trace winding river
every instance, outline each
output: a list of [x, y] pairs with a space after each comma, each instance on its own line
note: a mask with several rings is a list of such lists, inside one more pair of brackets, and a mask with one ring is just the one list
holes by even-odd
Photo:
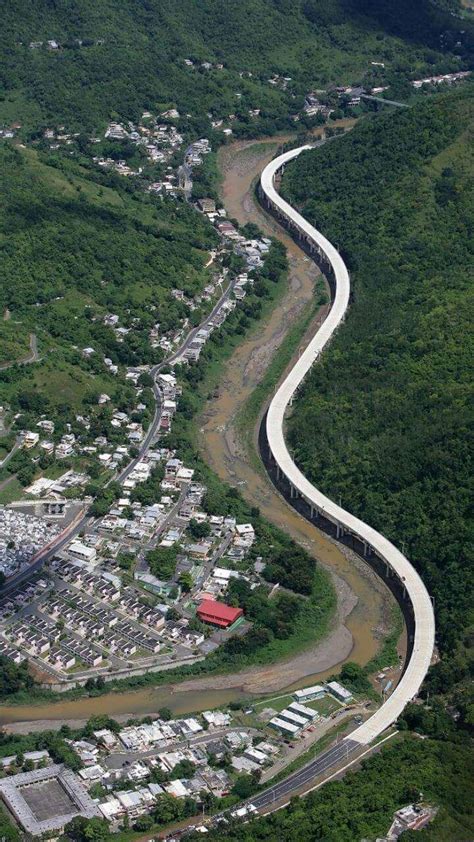
[[[246, 669], [237, 674], [205, 677], [143, 690], [108, 694], [100, 697], [36, 705], [0, 706], [0, 723], [14, 730], [42, 729], [63, 723], [78, 724], [92, 715], [105, 713], [123, 720], [131, 716], [155, 713], [166, 704], [176, 715], [215, 707], [246, 696], [296, 688], [326, 677], [340, 664], [349, 659], [364, 664], [376, 653], [381, 635], [386, 631], [393, 599], [379, 578], [355, 556], [351, 555], [296, 513], [278, 494], [266, 475], [249, 455], [248, 446], [240, 440], [236, 422], [239, 411], [262, 378], [269, 363], [290, 329], [301, 320], [312, 300], [318, 271], [288, 235], [260, 208], [253, 195], [254, 183], [263, 168], [274, 156], [279, 144], [288, 138], [283, 136], [262, 141], [240, 142], [224, 147], [219, 154], [222, 176], [222, 196], [229, 216], [243, 223], [253, 221], [268, 234], [277, 235], [287, 247], [290, 263], [289, 284], [271, 312], [235, 350], [223, 370], [218, 397], [207, 403], [199, 422], [203, 455], [214, 470], [225, 480], [240, 487], [247, 500], [311, 552], [332, 574], [338, 597], [338, 612], [328, 637], [311, 648], [277, 664]], [[315, 331], [318, 320], [317, 315], [301, 340], [302, 346]], [[401, 652], [405, 644], [403, 638], [399, 643]]]

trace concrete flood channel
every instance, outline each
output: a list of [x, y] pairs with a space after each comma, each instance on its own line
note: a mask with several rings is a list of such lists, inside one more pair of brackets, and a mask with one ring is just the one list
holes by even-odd
[[[137, 691], [129, 691], [70, 701], [32, 705], [0, 706], [0, 724], [21, 731], [59, 726], [63, 721], [78, 725], [93, 715], [108, 714], [122, 721], [132, 716], [156, 713], [160, 707], [167, 706], [177, 715], [218, 706], [237, 699], [293, 689], [324, 679], [346, 660], [366, 663], [377, 651], [381, 637], [387, 630], [393, 599], [384, 584], [360, 559], [319, 531], [286, 503], [240, 439], [237, 422], [239, 411], [261, 380], [273, 356], [288, 333], [312, 303], [318, 270], [287, 234], [262, 210], [254, 196], [254, 184], [261, 171], [288, 135], [264, 140], [238, 142], [225, 147], [218, 153], [222, 177], [222, 195], [228, 215], [241, 223], [254, 222], [268, 235], [277, 236], [287, 247], [290, 265], [288, 285], [270, 312], [234, 351], [224, 367], [217, 396], [209, 401], [198, 421], [203, 457], [222, 479], [239, 487], [250, 504], [258, 506], [263, 514], [303, 546], [331, 572], [338, 597], [338, 609], [330, 632], [322, 641], [284, 661], [264, 667], [253, 667], [231, 675], [214, 675]], [[316, 326], [316, 315], [301, 341], [302, 346]], [[402, 637], [399, 647], [401, 653], [406, 642]]]

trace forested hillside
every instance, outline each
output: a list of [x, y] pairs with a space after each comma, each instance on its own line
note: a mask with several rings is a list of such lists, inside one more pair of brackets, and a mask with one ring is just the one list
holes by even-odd
[[[71, 129], [90, 131], [115, 115], [134, 121], [143, 108], [179, 106], [184, 123], [191, 121], [195, 128], [209, 127], [206, 111], [218, 117], [234, 112], [245, 128], [249, 108], [262, 108], [258, 123], [262, 132], [288, 125], [288, 113], [301, 107], [301, 95], [313, 86], [377, 80], [384, 63], [389, 81], [416, 72], [447, 72], [469, 58], [471, 46], [465, 32], [470, 22], [460, 22], [446, 10], [426, 0], [414, 4], [404, 0], [394, 16], [389, 0], [243, 0], [59, 0], [21, 0], [3, 5], [1, 47], [4, 60], [1, 76], [5, 96], [0, 103], [0, 122], [19, 121], [31, 130], [61, 120]], [[291, 77], [285, 85], [268, 83], [273, 73]], [[186, 66], [185, 59], [194, 61], [194, 67]]]
[[[435, 601], [442, 658], [427, 679], [428, 700], [407, 706], [398, 727], [422, 732], [431, 739], [403, 739], [362, 764], [361, 768], [281, 810], [243, 826], [236, 822], [210, 833], [209, 840], [290, 840], [348, 842], [386, 835], [394, 810], [419, 799], [440, 807], [434, 823], [421, 833], [423, 839], [439, 842], [468, 842], [473, 836], [472, 812], [464, 806], [472, 802], [472, 754], [468, 745], [474, 710], [468, 689], [473, 657], [469, 652], [471, 597], [469, 496], [472, 471], [469, 432], [472, 427], [472, 316], [473, 220], [472, 95], [467, 91], [431, 101], [411, 110], [388, 113], [358, 125], [350, 135], [317, 151], [305, 153], [286, 169], [282, 189], [286, 197], [338, 245], [350, 269], [354, 293], [349, 316], [326, 354], [307, 378], [289, 421], [289, 437], [299, 465], [317, 486], [401, 545], [420, 571]], [[408, 831], [402, 838], [419, 838]]]
[[[322, 361], [307, 378], [289, 424], [289, 437], [298, 463], [310, 478], [334, 499], [394, 540], [417, 566], [435, 601], [439, 645], [447, 653], [465, 640], [470, 619], [470, 540], [469, 503], [472, 477], [469, 433], [472, 429], [473, 203], [472, 91], [466, 90], [396, 113], [388, 113], [359, 125], [348, 137], [321, 150], [302, 155], [286, 172], [282, 187], [288, 199], [302, 208], [302, 213], [339, 245], [351, 272], [354, 300], [346, 323]], [[467, 666], [462, 657], [456, 668], [461, 675]]]
[[[1, 286], [0, 306], [4, 319], [0, 322], [1, 362], [27, 355], [29, 331], [36, 335], [40, 360], [34, 365], [0, 371], [0, 400], [17, 406], [20, 397], [38, 389], [46, 406], [35, 408], [44, 412], [51, 408], [47, 403], [50, 399], [56, 411], [62, 405], [66, 414], [97, 394], [98, 390], [115, 393], [119, 385], [103, 364], [104, 355], [119, 365], [140, 365], [156, 361], [160, 352], [151, 348], [149, 337], [151, 327], [158, 321], [163, 332], [175, 329], [188, 310], [184, 303], [173, 298], [172, 289], [178, 285], [189, 297], [202, 290], [210, 274], [204, 269], [209, 247], [217, 242], [216, 232], [204, 217], [182, 202], [156, 200], [143, 193], [130, 194], [126, 183], [115, 189], [99, 182], [75, 162], [40, 155], [34, 150], [5, 146], [0, 149], [0, 183], [3, 200], [0, 212], [0, 250], [4, 282]], [[102, 319], [113, 311], [126, 332], [121, 339]], [[87, 360], [80, 352], [90, 346], [96, 353]], [[23, 342], [23, 353], [13, 342], [15, 335]], [[25, 404], [21, 409], [35, 409]]]

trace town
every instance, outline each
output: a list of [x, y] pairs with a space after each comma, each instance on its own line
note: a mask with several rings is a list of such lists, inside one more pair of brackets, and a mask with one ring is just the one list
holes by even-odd
[[[169, 709], [160, 710], [158, 718], [147, 717], [145, 721], [122, 725], [106, 717], [94, 718], [80, 734], [63, 739], [69, 751], [67, 763], [57, 763], [48, 749], [25, 751], [21, 758], [15, 755], [2, 758], [0, 774], [0, 796], [25, 832], [34, 837], [55, 831], [58, 835], [75, 816], [104, 818], [112, 832], [126, 825], [144, 831], [161, 821], [166, 807], [172, 806], [175, 816], [215, 814], [233, 805], [271, 779], [319, 740], [334, 723], [343, 719], [356, 725], [361, 720], [366, 704], [333, 680], [324, 685], [311, 686], [291, 694], [232, 709], [205, 710], [192, 716], [175, 718]], [[251, 803], [237, 808], [230, 814], [244, 819], [253, 810]]]
[[263, 0], [135, 0], [20, 3], [3, 8], [0, 114], [2, 295], [0, 394], [0, 842], [48, 839], [60, 842], [193, 842], [207, 834], [212, 842], [396, 841], [414, 836], [468, 842], [472, 837], [472, 712], [469, 565], [469, 314], [466, 290], [471, 247], [474, 0], [428, 0], [418, 3]]
[[[83, 468], [55, 472], [55, 479], [42, 476], [25, 488], [25, 498], [0, 511], [0, 564], [5, 583], [24, 578], [37, 559], [51, 548], [48, 565], [0, 599], [0, 652], [18, 664], [25, 660], [49, 685], [63, 688], [83, 685], [100, 675], [104, 680], [176, 667], [204, 659], [234, 635], [244, 635], [250, 626], [242, 610], [225, 604], [228, 583], [240, 579], [254, 589], [263, 583], [261, 559], [252, 550], [256, 537], [252, 523], [237, 523], [235, 517], [211, 514], [205, 510], [206, 487], [193, 479], [194, 471], [183, 462], [178, 451], [166, 447], [182, 392], [179, 373], [197, 362], [207, 341], [244, 297], [270, 252], [271, 242], [267, 237], [246, 238], [209, 200], [200, 202], [201, 210], [217, 228], [225, 255], [230, 247], [238, 260], [239, 271], [228, 277], [226, 267], [216, 268], [213, 282], [203, 294], [212, 309], [195, 328], [185, 319], [177, 332], [158, 341], [165, 356], [162, 365], [127, 369], [125, 378], [136, 393], [136, 412], [129, 413], [110, 407], [110, 396], [100, 393], [97, 405], [109, 408], [109, 435], [96, 436], [91, 417], [77, 417], [55, 444], [55, 422], [42, 416], [33, 429], [20, 432], [16, 444], [36, 463], [45, 450], [59, 466], [64, 459]], [[154, 418], [148, 430], [134, 417], [148, 408], [142, 403], [144, 386], [153, 383], [157, 404]], [[103, 502], [91, 497], [90, 484], [100, 473], [105, 479]], [[115, 315], [109, 314], [104, 321], [119, 332]], [[83, 348], [83, 357], [95, 356], [94, 348]], [[109, 498], [106, 489], [113, 484], [117, 491]], [[63, 543], [58, 555], [53, 551], [59, 539]], [[217, 264], [219, 250], [210, 257]]]

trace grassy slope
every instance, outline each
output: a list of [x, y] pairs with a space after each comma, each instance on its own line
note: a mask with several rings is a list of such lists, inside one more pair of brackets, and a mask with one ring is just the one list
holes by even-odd
[[30, 353], [29, 332], [22, 324], [5, 319], [0, 322], [0, 365], [14, 361], [21, 360], [28, 357]]
[[290, 422], [291, 441], [299, 464], [325, 491], [404, 546], [435, 596], [440, 640], [448, 650], [461, 637], [468, 621], [469, 596], [464, 585], [468, 560], [469, 441], [467, 432], [471, 423], [469, 361], [472, 356], [472, 286], [470, 282], [473, 219], [472, 98], [469, 89], [399, 114], [389, 114], [360, 126], [347, 138], [320, 152], [310, 153], [285, 173], [284, 188], [291, 200], [303, 205], [303, 212], [344, 249], [351, 270], [355, 298], [346, 324], [322, 362], [309, 376]]

